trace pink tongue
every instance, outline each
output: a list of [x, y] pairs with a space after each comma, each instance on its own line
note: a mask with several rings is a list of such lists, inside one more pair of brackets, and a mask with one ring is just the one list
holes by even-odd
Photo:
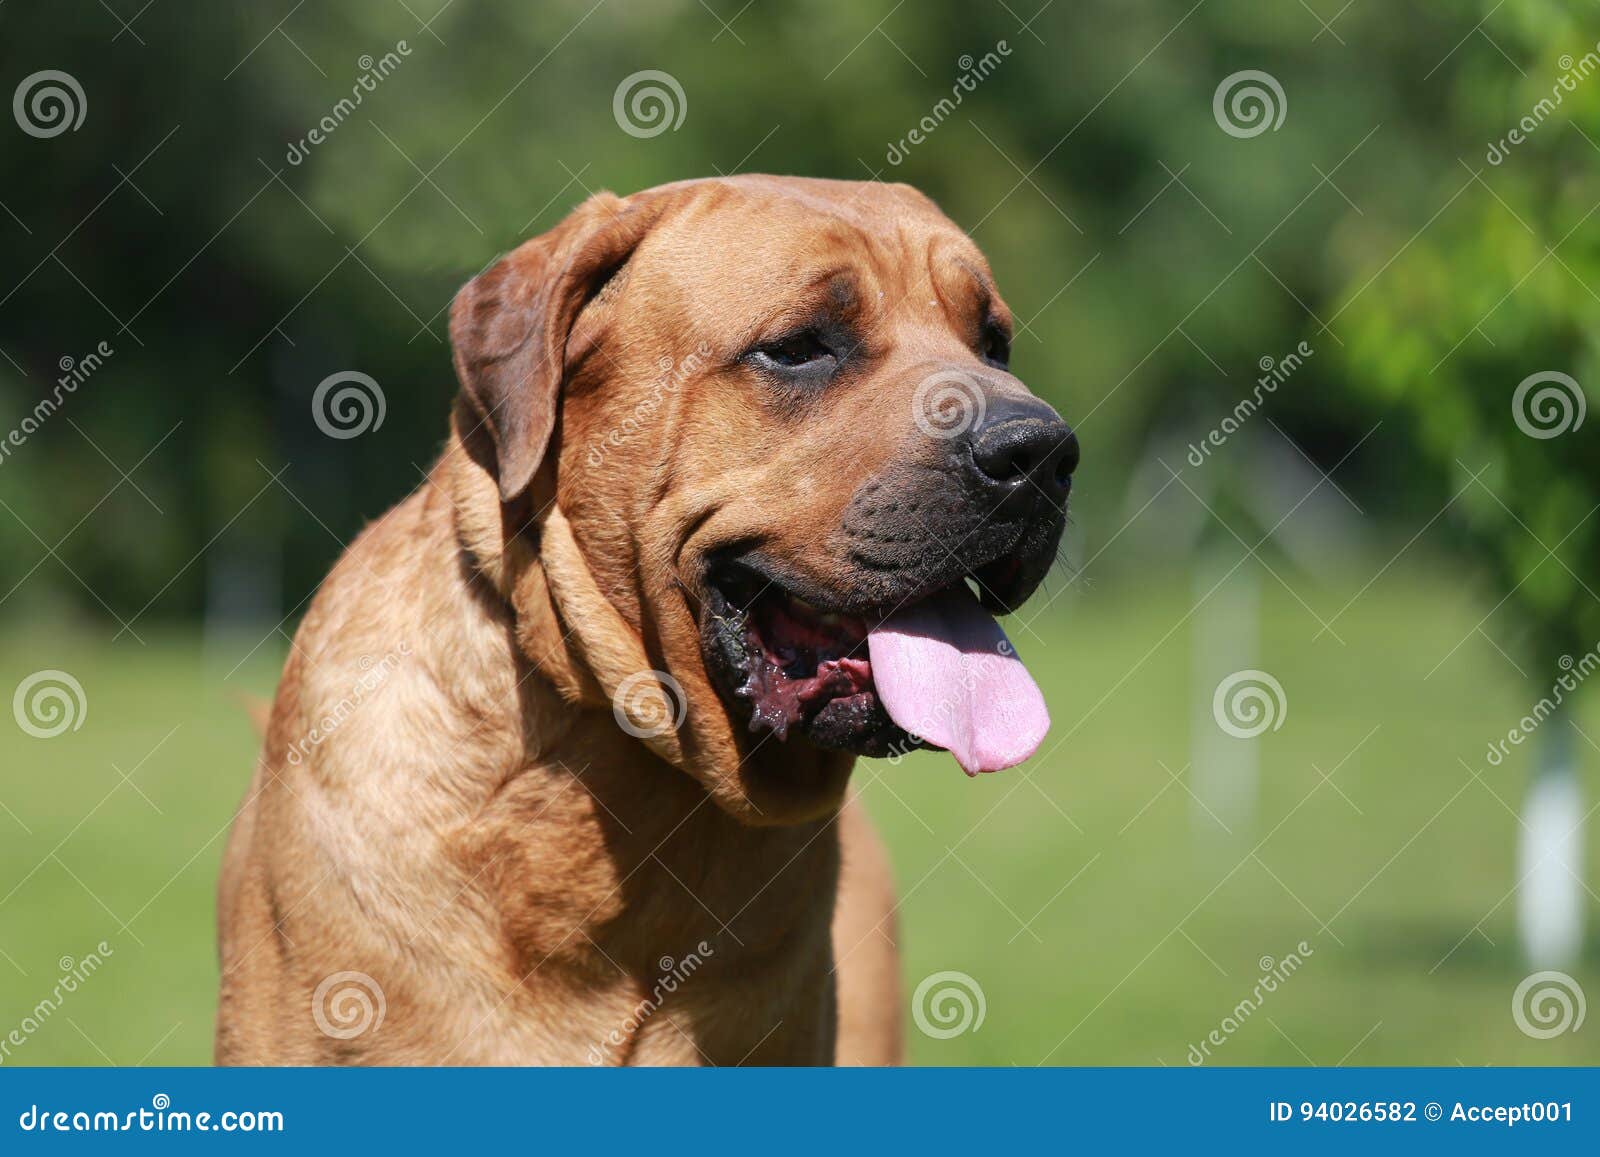
[[878, 696], [892, 720], [908, 732], [949, 751], [969, 775], [1008, 768], [1032, 756], [1048, 730], [1049, 718], [1042, 696], [999, 625], [981, 606], [963, 583], [894, 614], [867, 636], [872, 673]]

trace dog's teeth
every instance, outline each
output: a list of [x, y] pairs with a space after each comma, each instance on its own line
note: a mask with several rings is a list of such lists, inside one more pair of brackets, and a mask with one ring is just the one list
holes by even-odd
[[837, 626], [842, 625], [843, 619], [841, 615], [835, 612], [829, 612], [818, 615], [818, 621], [829, 626]]

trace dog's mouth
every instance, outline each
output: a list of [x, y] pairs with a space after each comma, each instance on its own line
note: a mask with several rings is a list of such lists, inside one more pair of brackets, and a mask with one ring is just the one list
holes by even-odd
[[921, 743], [889, 718], [877, 696], [867, 645], [868, 623], [863, 615], [823, 609], [797, 596], [776, 580], [744, 564], [719, 565], [708, 583], [708, 603], [703, 630], [720, 691], [747, 711], [750, 732], [787, 741], [792, 730], [802, 730], [818, 746], [876, 756], [917, 748]]
[[1011, 766], [1033, 753], [1049, 724], [1042, 697], [998, 624], [963, 580], [895, 607], [853, 608], [806, 585], [784, 579], [757, 557], [716, 564], [708, 576], [701, 618], [702, 643], [713, 680], [736, 718], [745, 717], [752, 735], [784, 741], [797, 733], [819, 747], [879, 757], [927, 747], [948, 749], [969, 774]]

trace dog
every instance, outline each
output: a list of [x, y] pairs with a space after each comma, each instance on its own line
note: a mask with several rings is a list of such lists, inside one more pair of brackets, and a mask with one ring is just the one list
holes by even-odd
[[1079, 451], [1073, 430], [1007, 371], [1012, 318], [976, 245], [910, 186], [748, 175], [674, 183], [622, 198], [601, 192], [469, 282], [452, 304], [450, 331], [458, 387], [447, 445], [421, 487], [360, 535], [330, 573], [294, 637], [249, 790], [231, 831], [219, 887], [220, 994], [215, 1057], [222, 1064], [896, 1064], [903, 1054], [894, 895], [885, 849], [847, 787], [856, 757], [942, 747], [969, 773], [996, 770], [1031, 755], [1049, 723], [1038, 691], [993, 618], [1026, 600], [1055, 559]]

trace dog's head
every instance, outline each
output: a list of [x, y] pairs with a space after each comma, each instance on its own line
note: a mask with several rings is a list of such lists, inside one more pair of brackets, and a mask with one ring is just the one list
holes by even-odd
[[924, 196], [904, 186], [754, 176], [683, 183], [621, 199], [602, 193], [479, 276], [457, 297], [450, 328], [469, 417], [462, 441], [495, 481], [508, 528], [534, 539], [560, 630], [629, 728], [640, 678], [667, 715], [646, 738], [657, 751], [699, 777], [723, 806], [754, 822], [802, 819], [837, 805], [854, 754], [879, 755], [922, 742], [949, 748], [970, 772], [1024, 759], [1043, 734], [1043, 702], [990, 616], [1015, 609], [1034, 591], [1056, 555], [1078, 450], [1072, 430], [1007, 370], [1013, 321], [979, 249]]

